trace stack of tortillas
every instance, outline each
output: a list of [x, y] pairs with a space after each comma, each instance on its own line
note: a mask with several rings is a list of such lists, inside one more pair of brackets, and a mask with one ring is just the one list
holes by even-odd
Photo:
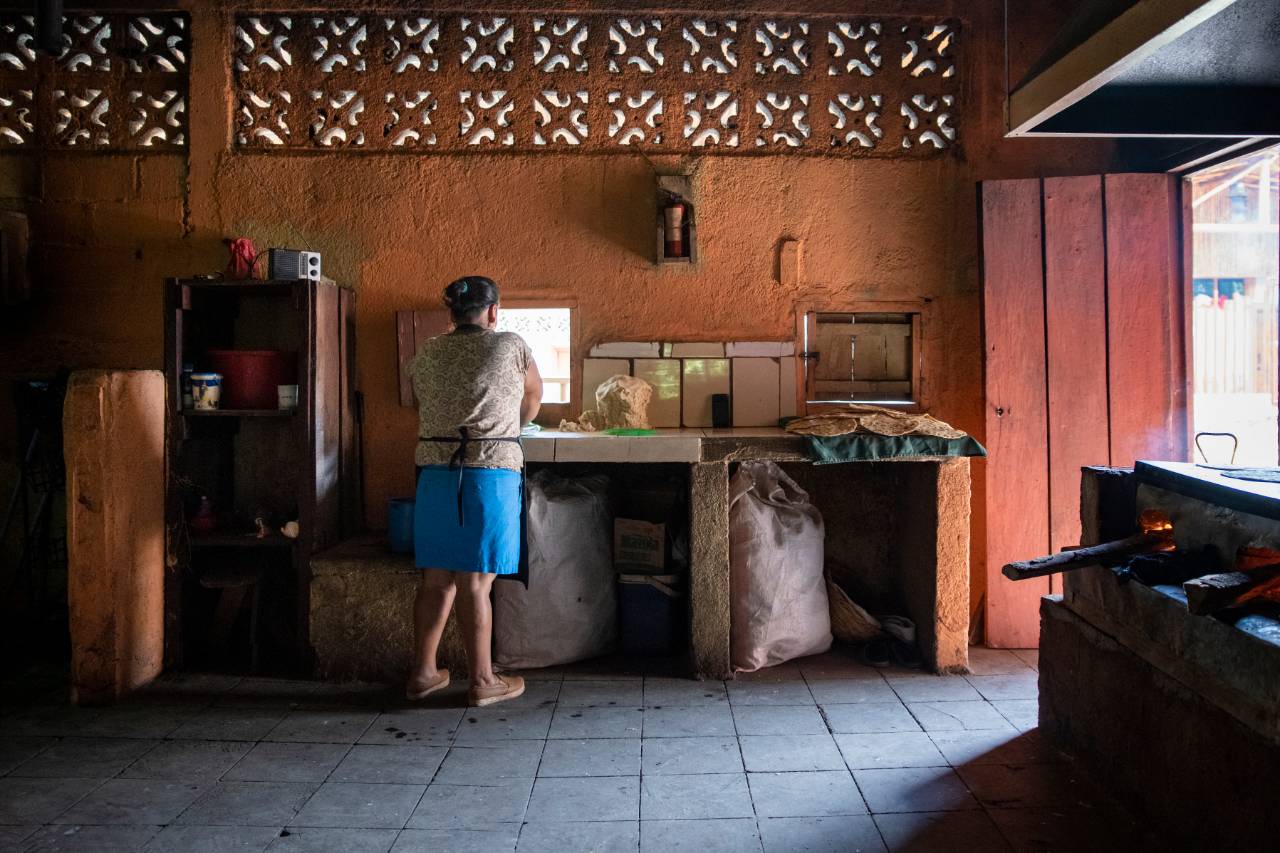
[[793, 420], [786, 425], [787, 431], [798, 434], [830, 437], [859, 433], [887, 436], [904, 436], [909, 435], [932, 436], [947, 439], [963, 438], [967, 434], [927, 414], [909, 414], [875, 406], [851, 403]]

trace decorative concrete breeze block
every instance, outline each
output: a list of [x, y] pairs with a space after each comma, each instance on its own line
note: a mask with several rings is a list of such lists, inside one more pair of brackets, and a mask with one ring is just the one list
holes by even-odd
[[163, 664], [164, 628], [165, 502], [165, 384], [162, 372], [88, 370], [71, 374], [64, 406], [64, 451], [67, 473], [68, 597], [71, 641], [72, 699], [81, 704], [111, 702], [159, 675]]

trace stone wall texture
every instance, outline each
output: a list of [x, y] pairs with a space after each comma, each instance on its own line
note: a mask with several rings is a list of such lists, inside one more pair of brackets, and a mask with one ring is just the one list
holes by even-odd
[[[976, 182], [984, 179], [1102, 172], [1124, 167], [1111, 143], [1003, 139], [1005, 56], [1001, 0], [871, 0], [746, 4], [747, 10], [953, 18], [960, 28], [957, 145], [930, 157], [706, 156], [639, 153], [382, 154], [244, 151], [234, 148], [232, 25], [235, 14], [289, 4], [201, 3], [176, 3], [191, 14], [189, 147], [179, 154], [0, 154], [0, 205], [31, 213], [36, 301], [0, 320], [0, 379], [51, 372], [56, 366], [157, 368], [162, 364], [162, 281], [165, 276], [219, 271], [227, 263], [223, 238], [249, 236], [260, 246], [304, 246], [322, 252], [326, 273], [357, 292], [358, 380], [363, 391], [367, 521], [381, 527], [387, 497], [411, 493], [414, 413], [397, 405], [395, 311], [436, 307], [442, 286], [460, 274], [483, 273], [501, 282], [507, 299], [571, 301], [579, 309], [580, 347], [607, 340], [769, 340], [794, 336], [796, 303], [930, 298], [934, 322], [924, 332], [925, 370], [933, 414], [983, 437]], [[654, 264], [654, 169], [692, 171], [698, 216], [699, 263], [691, 268], [660, 268]], [[1055, 0], [1010, 3], [1009, 63], [1015, 80], [1053, 35], [1074, 4]], [[804, 247], [803, 275], [778, 277], [779, 246], [792, 239]], [[973, 554], [983, 555], [982, 471], [974, 472]], [[0, 418], [0, 455], [13, 459], [12, 419]], [[984, 569], [974, 565], [971, 577], [980, 586]], [[667, 9], [701, 7], [676, 0]], [[375, 8], [357, 0], [341, 8]], [[628, 0], [612, 7], [645, 8]]]

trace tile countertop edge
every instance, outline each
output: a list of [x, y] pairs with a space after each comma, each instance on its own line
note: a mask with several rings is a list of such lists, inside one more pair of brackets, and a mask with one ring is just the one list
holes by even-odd
[[[659, 429], [651, 436], [617, 436], [548, 430], [522, 438], [528, 462], [677, 463], [693, 464], [701, 462], [726, 460], [737, 447], [759, 445], [757, 455], [747, 451], [746, 456], [757, 458], [778, 458], [782, 461], [804, 461], [801, 437], [789, 434], [780, 428], [705, 429], [699, 428]], [[707, 455], [707, 448], [715, 448], [710, 459]]]
[[[751, 459], [769, 459], [780, 462], [811, 462], [803, 445], [803, 437], [788, 433], [780, 428], [755, 427], [751, 428], [706, 429], [698, 428], [661, 429], [648, 436], [616, 436], [548, 430], [523, 437], [527, 461], [545, 463], [559, 462], [642, 463], [686, 463], [730, 462]], [[866, 461], [931, 463], [938, 464], [958, 458], [947, 456], [910, 456]]]

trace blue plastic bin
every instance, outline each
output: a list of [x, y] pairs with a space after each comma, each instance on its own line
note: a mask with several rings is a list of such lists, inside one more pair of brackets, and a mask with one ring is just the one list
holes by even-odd
[[633, 656], [668, 656], [684, 649], [687, 633], [685, 612], [685, 595], [681, 577], [676, 575], [621, 574], [618, 579], [619, 621], [620, 644], [623, 654]]
[[393, 498], [388, 500], [388, 519], [387, 542], [390, 552], [401, 554], [412, 554], [414, 549], [414, 520], [415, 498]]

